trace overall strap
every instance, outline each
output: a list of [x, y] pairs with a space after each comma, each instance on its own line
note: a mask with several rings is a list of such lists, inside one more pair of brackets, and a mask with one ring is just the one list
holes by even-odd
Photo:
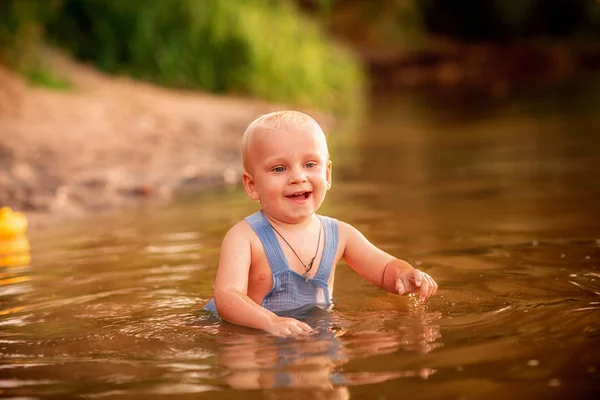
[[278, 240], [272, 228], [261, 211], [259, 211], [245, 218], [259, 238], [263, 246], [266, 257], [273, 273], [274, 274], [289, 270], [286, 259]]
[[314, 278], [323, 280], [326, 284], [330, 276], [337, 251], [339, 238], [338, 229], [338, 220], [324, 216], [320, 216], [323, 224], [324, 234], [324, 240], [325, 240], [323, 253], [317, 274]]

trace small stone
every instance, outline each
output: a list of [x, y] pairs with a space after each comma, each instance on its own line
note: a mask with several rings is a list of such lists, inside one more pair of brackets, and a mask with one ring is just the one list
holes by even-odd
[[193, 178], [198, 176], [199, 172], [199, 167], [195, 165], [186, 165], [181, 171], [181, 175], [185, 178]]
[[19, 181], [23, 182], [30, 185], [33, 185], [37, 183], [37, 175], [35, 171], [29, 164], [23, 162], [19, 162], [14, 164], [11, 171], [14, 178]]
[[149, 184], [145, 183], [147, 184], [140, 184], [135, 186], [130, 189], [130, 193], [136, 196], [140, 196], [145, 197], [152, 195], [155, 189], [153, 185]]
[[56, 205], [61, 206], [65, 205], [68, 202], [69, 198], [69, 190], [68, 186], [64, 185], [60, 185], [57, 189], [55, 193], [55, 201]]
[[236, 184], [238, 181], [238, 175], [236, 171], [232, 168], [228, 168], [224, 170], [223, 174], [223, 178], [225, 183], [231, 185]]
[[166, 185], [161, 185], [157, 191], [158, 197], [162, 200], [171, 200], [173, 196], [173, 190], [170, 186]]
[[561, 385], [561, 383], [559, 379], [553, 378], [548, 382], [548, 386], [551, 387], [557, 387]]

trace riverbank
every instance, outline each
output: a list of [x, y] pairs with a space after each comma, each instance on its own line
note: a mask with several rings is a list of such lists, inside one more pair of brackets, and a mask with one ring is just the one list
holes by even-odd
[[240, 175], [239, 143], [243, 130], [255, 116], [279, 108], [265, 102], [166, 89], [129, 79], [111, 77], [59, 55], [50, 55], [49, 68], [70, 80], [71, 89], [59, 90], [28, 86], [22, 78], [0, 64], [0, 203], [33, 216], [34, 224], [37, 216], [77, 217], [146, 202], [168, 202], [176, 191], [195, 186], [213, 186], [237, 183]]

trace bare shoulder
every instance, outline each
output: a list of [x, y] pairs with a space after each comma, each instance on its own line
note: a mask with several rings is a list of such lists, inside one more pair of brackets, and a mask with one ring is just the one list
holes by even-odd
[[357, 236], [361, 235], [359, 231], [355, 227], [348, 223], [337, 219], [338, 224], [338, 228], [339, 242], [344, 251], [348, 244], [353, 242]]
[[223, 245], [232, 244], [248, 243], [251, 242], [255, 235], [253, 230], [250, 226], [247, 221], [241, 220], [231, 227], [224, 237], [223, 241]]
[[338, 219], [338, 224], [340, 236], [346, 238], [353, 235], [360, 234], [360, 232], [352, 225], [346, 222], [339, 220]]
[[248, 280], [248, 272], [251, 262], [251, 229], [247, 222], [243, 220], [231, 227], [224, 237], [221, 248], [217, 273], [215, 280], [215, 293], [225, 290], [227, 288], [233, 288], [245, 294]]

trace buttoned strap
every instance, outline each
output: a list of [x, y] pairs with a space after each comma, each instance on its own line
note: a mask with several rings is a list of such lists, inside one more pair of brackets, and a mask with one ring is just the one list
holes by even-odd
[[314, 278], [324, 281], [326, 285], [331, 273], [336, 254], [337, 252], [339, 236], [338, 231], [338, 221], [332, 218], [321, 216], [321, 219], [323, 223], [324, 235], [325, 244], [318, 272]]
[[261, 241], [266, 256], [273, 273], [277, 274], [284, 271], [289, 270], [286, 259], [278, 240], [274, 232], [262, 212], [259, 211], [245, 218]]

